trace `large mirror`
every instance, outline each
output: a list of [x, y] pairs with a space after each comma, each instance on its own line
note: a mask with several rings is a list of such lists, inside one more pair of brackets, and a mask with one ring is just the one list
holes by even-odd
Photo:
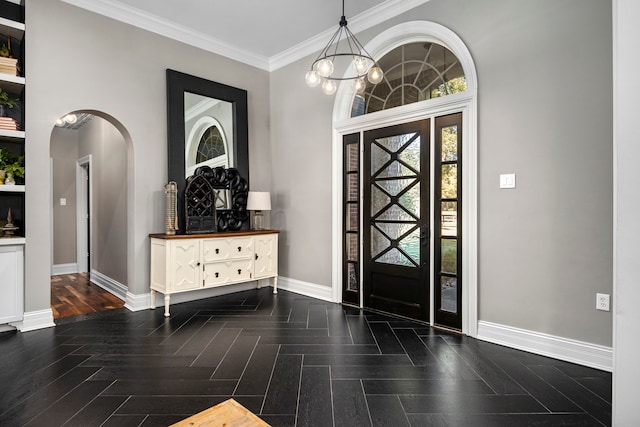
[[[179, 191], [178, 200], [184, 200], [184, 193], [186, 178], [192, 175], [197, 168], [202, 166], [230, 168], [235, 168], [244, 179], [249, 183], [247, 101], [247, 91], [176, 71], [167, 69], [168, 142], [168, 180], [177, 182]], [[229, 194], [220, 194], [218, 209], [231, 209]], [[178, 220], [179, 232], [185, 232], [185, 216], [183, 207], [178, 205]], [[225, 205], [219, 204], [225, 200]]]

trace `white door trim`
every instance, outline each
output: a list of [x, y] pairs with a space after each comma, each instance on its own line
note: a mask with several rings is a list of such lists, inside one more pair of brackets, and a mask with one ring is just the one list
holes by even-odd
[[[77, 262], [78, 272], [89, 272], [89, 267], [86, 254], [90, 252], [88, 244], [92, 236], [91, 217], [93, 210], [92, 197], [93, 199], [92, 178], [93, 167], [92, 162], [92, 155], [87, 155], [77, 160], [76, 165], [76, 195], [77, 199], [76, 204], [77, 252]], [[87, 200], [87, 189], [89, 194], [89, 200]], [[87, 215], [89, 215], [89, 222], [87, 225]], [[88, 176], [85, 172], [88, 165]]]
[[473, 337], [477, 336], [478, 325], [477, 242], [477, 160], [477, 77], [470, 53], [460, 38], [450, 30], [438, 24], [425, 21], [412, 21], [395, 26], [381, 33], [365, 46], [367, 50], [374, 58], [379, 58], [391, 50], [404, 44], [421, 41], [438, 43], [448, 48], [457, 56], [463, 67], [467, 81], [467, 92], [456, 94], [351, 118], [350, 113], [354, 95], [353, 90], [348, 82], [344, 82], [339, 86], [335, 100], [333, 114], [332, 160], [333, 165], [332, 184], [332, 277], [333, 298], [336, 303], [342, 301], [342, 164], [342, 137], [347, 134], [457, 112], [463, 112], [463, 205], [462, 224], [463, 228], [462, 299], [462, 332]]

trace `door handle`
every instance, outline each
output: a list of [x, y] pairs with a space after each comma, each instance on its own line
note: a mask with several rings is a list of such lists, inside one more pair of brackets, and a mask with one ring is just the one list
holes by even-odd
[[428, 242], [429, 238], [429, 229], [427, 226], [423, 226], [422, 228], [421, 226], [420, 238], [421, 244], [424, 246], [426, 246]]

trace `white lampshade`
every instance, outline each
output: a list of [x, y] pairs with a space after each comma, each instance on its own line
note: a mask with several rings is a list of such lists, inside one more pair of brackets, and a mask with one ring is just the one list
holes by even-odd
[[259, 192], [249, 191], [248, 195], [247, 204], [247, 210], [256, 211], [271, 210], [270, 193], [268, 192]]

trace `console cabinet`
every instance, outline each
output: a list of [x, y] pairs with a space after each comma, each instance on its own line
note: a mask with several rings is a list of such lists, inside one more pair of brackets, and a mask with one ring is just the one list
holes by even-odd
[[164, 294], [165, 316], [169, 317], [170, 294], [216, 287], [268, 278], [272, 278], [273, 292], [277, 293], [278, 230], [253, 230], [244, 231], [206, 234], [174, 235], [154, 234], [150, 235], [151, 253], [150, 278], [151, 300], [151, 308], [155, 308], [155, 291]]

